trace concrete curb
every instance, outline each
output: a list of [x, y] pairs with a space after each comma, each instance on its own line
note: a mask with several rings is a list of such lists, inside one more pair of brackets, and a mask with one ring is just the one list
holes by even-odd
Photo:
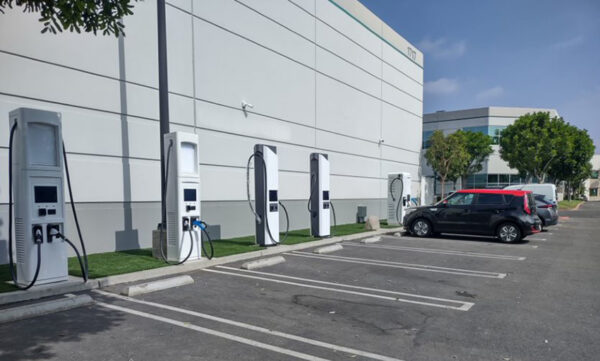
[[251, 252], [216, 258], [209, 260], [204, 259], [187, 263], [177, 266], [171, 266], [112, 276], [96, 279], [99, 288], [103, 288], [114, 285], [125, 283], [134, 282], [172, 275], [192, 272], [198, 270], [224, 264], [286, 253], [287, 252], [328, 245], [345, 241], [354, 240], [366, 237], [381, 235], [386, 233], [399, 231], [403, 228], [399, 227], [359, 233], [345, 236], [334, 237], [315, 241], [290, 245], [281, 245], [274, 247], [267, 248], [263, 250]]
[[81, 278], [69, 276], [69, 281], [62, 283], [48, 284], [39, 286], [35, 286], [25, 292], [20, 290], [12, 292], [0, 293], [0, 305], [44, 298], [63, 294], [67, 293], [71, 293], [98, 288], [98, 280], [89, 280], [85, 284]]
[[381, 241], [381, 236], [374, 236], [376, 237], [371, 237], [361, 240], [361, 243], [366, 244], [370, 244], [375, 243]]
[[251, 270], [275, 265], [281, 263], [285, 262], [285, 258], [282, 256], [276, 256], [274, 257], [264, 258], [243, 263], [241, 266], [242, 269]]
[[575, 211], [579, 210], [579, 209], [581, 206], [582, 205], [586, 202], [584, 201], [581, 202], [575, 206], [572, 210]]
[[179, 276], [145, 283], [141, 284], [133, 285], [125, 288], [120, 294], [130, 297], [153, 292], [195, 283], [192, 277], [188, 275], [182, 275], [184, 276]]
[[318, 254], [323, 254], [335, 252], [343, 249], [343, 246], [340, 244], [333, 244], [335, 245], [331, 245], [317, 248], [312, 252]]
[[57, 299], [55, 300], [42, 302], [13, 308], [3, 309], [0, 313], [0, 324], [28, 318], [37, 317], [43, 315], [67, 310], [92, 304], [94, 301], [89, 295], [85, 294], [76, 296]]

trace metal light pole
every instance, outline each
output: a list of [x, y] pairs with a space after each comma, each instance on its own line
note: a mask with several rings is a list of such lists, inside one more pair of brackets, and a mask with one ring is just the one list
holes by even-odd
[[157, 0], [158, 50], [159, 95], [159, 108], [160, 130], [160, 149], [161, 171], [161, 219], [163, 230], [166, 225], [166, 195], [165, 172], [164, 135], [170, 132], [169, 127], [169, 111], [168, 88], [167, 50], [166, 31], [166, 15], [165, 0]]

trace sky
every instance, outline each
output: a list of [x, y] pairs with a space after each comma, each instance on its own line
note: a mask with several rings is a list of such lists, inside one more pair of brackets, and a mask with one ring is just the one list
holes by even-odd
[[505, 106], [555, 108], [564, 119], [577, 127], [587, 129], [596, 146], [596, 153], [600, 153], [600, 0], [574, 0], [568, 1], [540, 0], [359, 0], [369, 9], [425, 54], [424, 78], [424, 113], [442, 110], [455, 110], [489, 106]]

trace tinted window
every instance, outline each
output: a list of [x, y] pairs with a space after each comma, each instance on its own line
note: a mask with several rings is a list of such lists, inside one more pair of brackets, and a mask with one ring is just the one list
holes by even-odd
[[504, 198], [502, 194], [479, 194], [478, 201], [477, 203], [481, 205], [493, 205], [504, 204]]
[[475, 194], [471, 193], [457, 193], [448, 199], [448, 204], [451, 205], [469, 205], [473, 203], [474, 198]]

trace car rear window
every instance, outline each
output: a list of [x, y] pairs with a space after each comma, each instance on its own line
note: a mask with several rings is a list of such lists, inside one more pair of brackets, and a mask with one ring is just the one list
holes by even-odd
[[505, 204], [505, 200], [503, 195], [501, 194], [485, 194], [483, 193], [478, 196], [477, 204], [482, 205], [498, 205]]

